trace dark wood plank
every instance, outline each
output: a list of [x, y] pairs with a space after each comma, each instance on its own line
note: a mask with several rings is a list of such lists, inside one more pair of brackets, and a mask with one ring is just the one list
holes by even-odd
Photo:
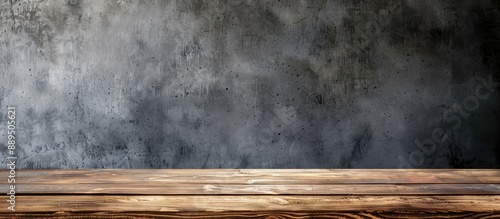
[[199, 219], [209, 218], [213, 219], [218, 218], [238, 218], [259, 219], [263, 218], [274, 219], [294, 219], [317, 218], [340, 219], [392, 219], [413, 218], [440, 219], [445, 218], [466, 219], [491, 219], [500, 217], [500, 212], [487, 212], [483, 213], [473, 212], [448, 212], [442, 211], [438, 212], [434, 211], [426, 212], [368, 212], [364, 211], [356, 212], [330, 212], [326, 211], [318, 212], [265, 212], [244, 211], [240, 212], [174, 212], [152, 213], [124, 213], [90, 212], [83, 213], [73, 212], [64, 212], [45, 214], [37, 213], [39, 214], [14, 214], [0, 215], [0, 218], [50, 218], [54, 219], [65, 218], [76, 218], [80, 219], [85, 218], [93, 219], [102, 218], [124, 219], [151, 218], [178, 219], [176, 218]]
[[[16, 212], [94, 212], [98, 211], [105, 212], [196, 212], [200, 211], [211, 212], [242, 211], [266, 212], [273, 211], [383, 211], [387, 212], [408, 211], [448, 211], [465, 212], [469, 211], [476, 212], [500, 212], [500, 195], [493, 195], [419, 196], [329, 196], [280, 195], [262, 195], [258, 196], [244, 195], [240, 196], [224, 195], [158, 196], [154, 195], [144, 196], [127, 196], [105, 195], [101, 196], [77, 195], [58, 195], [52, 196], [41, 195], [37, 196], [16, 196]], [[7, 208], [0, 208], [0, 213], [10, 212]]]

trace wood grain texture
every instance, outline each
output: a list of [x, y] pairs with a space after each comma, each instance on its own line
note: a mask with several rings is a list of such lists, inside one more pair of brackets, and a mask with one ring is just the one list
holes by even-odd
[[[478, 196], [474, 195], [436, 196], [329, 196], [277, 195], [262, 195], [258, 196], [246, 195], [241, 196], [223, 195], [158, 196], [154, 195], [118, 196], [108, 195], [100, 196], [78, 195], [40, 195], [38, 196], [20, 196], [16, 198], [17, 205], [15, 211], [28, 212], [59, 212], [63, 211], [80, 212], [96, 211], [127, 212], [141, 211], [154, 212], [188, 212], [207, 211], [211, 212], [232, 211], [284, 211], [288, 210], [303, 211], [354, 211], [362, 209], [366, 211], [408, 211], [419, 209], [429, 211], [474, 211], [485, 212], [500, 211], [500, 195], [484, 195]], [[0, 212], [8, 212], [7, 208], [2, 208]]]
[[[189, 195], [193, 194], [206, 195], [385, 195], [389, 194], [408, 195], [453, 195], [457, 194], [470, 195], [500, 195], [500, 184], [354, 184], [308, 185], [243, 185], [209, 184], [181, 184], [177, 185], [171, 184], [139, 184], [135, 183], [131, 184], [114, 184], [110, 183], [90, 184], [87, 183], [83, 184], [16, 184], [16, 193], [30, 195], [44, 194], [61, 195], [67, 194], [108, 195], [116, 194], [125, 195]], [[5, 192], [8, 188], [8, 185], [2, 183], [0, 190]]]
[[[487, 169], [473, 169], [467, 170], [445, 169], [419, 170], [397, 169], [390, 170], [386, 169], [281, 169], [162, 169], [129, 169], [125, 170], [115, 169], [80, 169], [78, 170], [18, 170], [16, 179], [19, 183], [56, 184], [99, 183], [139, 183], [188, 184], [211, 184], [220, 183], [225, 184], [266, 185], [277, 184], [281, 185], [286, 184], [310, 185], [327, 184], [352, 184], [361, 183], [366, 184], [373, 183], [377, 184], [384, 183], [430, 183], [439, 184], [496, 183], [500, 182], [500, 171]], [[0, 172], [0, 177], [7, 177], [8, 172], [4, 170]], [[6, 180], [0, 183], [7, 184]]]
[[0, 218], [46, 218], [59, 219], [64, 218], [93, 219], [102, 218], [125, 219], [150, 218], [179, 219], [177, 218], [197, 219], [212, 218], [236, 218], [259, 219], [263, 218], [272, 219], [298, 219], [315, 218], [338, 219], [391, 219], [414, 218], [439, 219], [447, 218], [462, 219], [495, 219], [499, 218], [498, 214], [493, 212], [477, 213], [479, 212], [449, 212], [443, 211], [437, 212], [433, 211], [429, 212], [393, 212], [389, 213], [385, 212], [317, 212], [310, 211], [302, 212], [297, 211], [291, 212], [283, 212], [279, 211], [273, 212], [257, 212], [253, 211], [239, 212], [233, 211], [231, 212], [188, 212], [136, 213], [126, 212], [119, 213], [97, 212], [88, 212], [84, 213], [72, 212], [43, 213], [31, 214], [33, 213], [19, 214], [0, 215]]
[[[247, 169], [243, 170], [231, 169], [182, 169], [142, 170], [91, 169], [87, 170], [16, 170], [16, 212], [9, 211], [6, 204], [0, 211], [1, 218], [104, 218], [266, 218], [461, 218], [500, 218], [500, 170], [393, 170], [299, 169], [272, 170], [268, 169]], [[0, 189], [7, 191], [9, 185], [6, 180], [0, 182]], [[8, 170], [0, 170], [0, 177], [8, 178]]]

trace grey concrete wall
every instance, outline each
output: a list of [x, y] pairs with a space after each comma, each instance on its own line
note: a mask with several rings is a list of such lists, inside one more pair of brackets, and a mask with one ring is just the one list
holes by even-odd
[[[6, 134], [7, 106], [17, 106], [18, 168], [462, 168], [499, 168], [499, 88], [489, 80], [498, 81], [500, 36], [499, 1], [449, 1], [441, 0], [403, 1], [299, 0], [281, 1], [247, 0], [217, 1], [33, 0], [29, 1], [5, 0], [0, 3], [0, 112], [2, 136], [0, 143], [3, 158], [8, 156]], [[1, 158], [2, 167], [6, 168], [7, 159]]]

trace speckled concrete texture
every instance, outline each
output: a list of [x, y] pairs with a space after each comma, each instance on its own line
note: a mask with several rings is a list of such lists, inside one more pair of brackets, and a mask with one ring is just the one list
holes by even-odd
[[[17, 106], [17, 168], [24, 168], [500, 168], [498, 75], [500, 71], [500, 3], [492, 0], [398, 0], [299, 0], [279, 1], [249, 0], [215, 1], [35, 0], [3, 0], [0, 4], [0, 95], [2, 140], [0, 144], [3, 157], [7, 157], [7, 106]], [[3, 168], [7, 168], [8, 159], [0, 159]]]

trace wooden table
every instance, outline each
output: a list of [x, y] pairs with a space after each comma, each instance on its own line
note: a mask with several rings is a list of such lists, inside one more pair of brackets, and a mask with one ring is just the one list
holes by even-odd
[[[310, 216], [327, 218], [500, 218], [500, 170], [475, 169], [463, 170], [442, 169], [438, 170], [336, 169], [120, 169], [88, 169], [84, 170], [16, 170], [16, 212], [7, 210], [9, 196], [5, 195], [0, 212], [2, 218], [24, 217], [125, 218], [232, 218], [236, 217], [255, 218], [306, 218]], [[4, 193], [8, 192], [8, 170], [0, 170], [1, 188]]]

